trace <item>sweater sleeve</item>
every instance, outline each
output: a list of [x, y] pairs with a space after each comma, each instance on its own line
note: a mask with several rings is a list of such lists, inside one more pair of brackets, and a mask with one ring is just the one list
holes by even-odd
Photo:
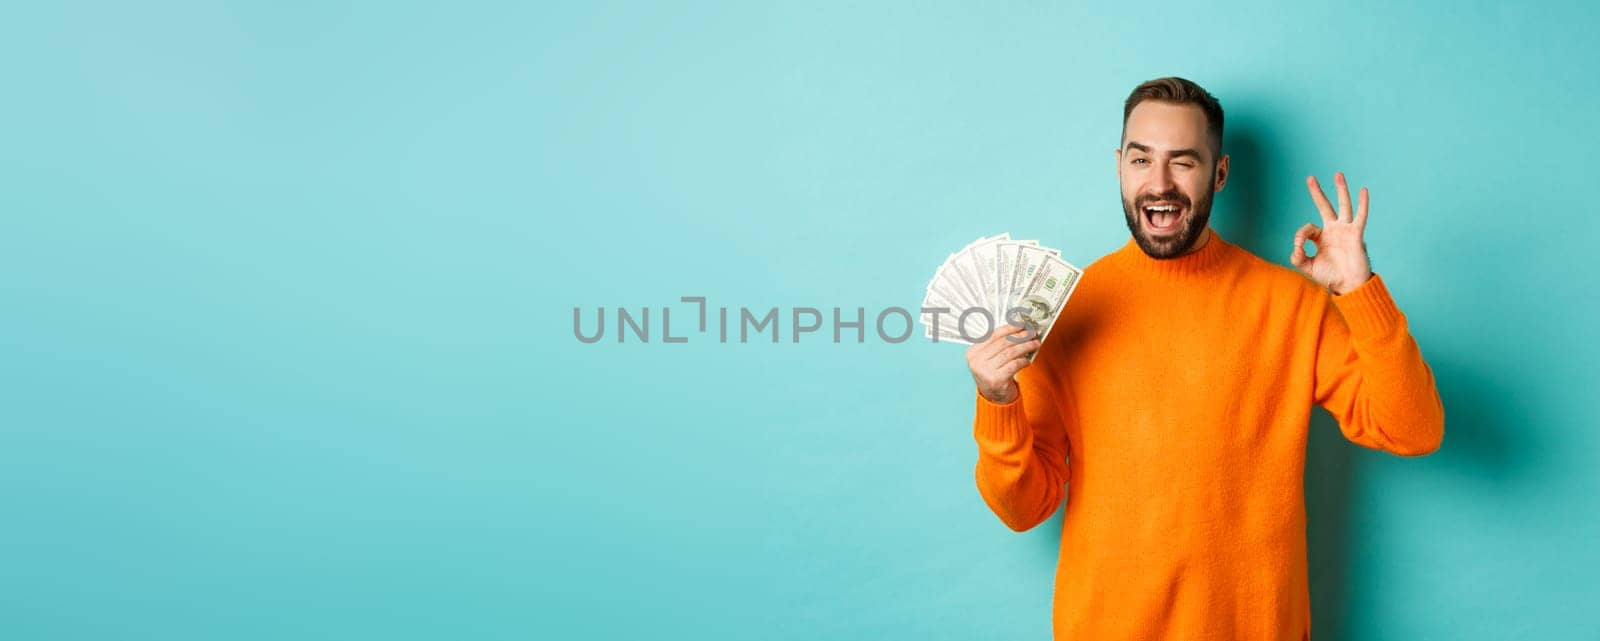
[[1061, 502], [1067, 477], [1068, 442], [1048, 373], [1038, 362], [1018, 373], [1017, 380], [1020, 394], [1008, 404], [998, 404], [975, 392], [977, 403], [974, 430], [978, 453], [975, 475], [980, 494], [993, 513], [1012, 530], [1019, 532], [1029, 530], [1049, 518]]
[[1444, 413], [1433, 376], [1407, 326], [1406, 318], [1398, 309], [1380, 277], [1374, 274], [1366, 283], [1342, 295], [1331, 295], [1332, 304], [1324, 307], [1321, 320], [1315, 370], [1315, 401], [1337, 419], [1343, 434], [1350, 442], [1402, 456], [1421, 456], [1437, 450], [1443, 439]]

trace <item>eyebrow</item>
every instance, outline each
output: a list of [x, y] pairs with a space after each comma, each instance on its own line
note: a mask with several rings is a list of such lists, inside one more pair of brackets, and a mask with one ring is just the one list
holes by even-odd
[[[1197, 160], [1204, 160], [1198, 150], [1191, 148], [1184, 148], [1170, 151], [1169, 155], [1173, 157], [1178, 157], [1187, 156], [1195, 158]], [[1127, 149], [1141, 151], [1147, 153], [1154, 153], [1150, 147], [1137, 142], [1127, 142]]]

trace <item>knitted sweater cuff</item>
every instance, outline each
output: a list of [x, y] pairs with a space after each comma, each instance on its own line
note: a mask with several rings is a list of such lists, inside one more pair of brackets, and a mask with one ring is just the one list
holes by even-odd
[[1031, 430], [1026, 421], [1021, 394], [1006, 404], [994, 403], [980, 393], [976, 393], [976, 408], [974, 432], [975, 438], [981, 443], [990, 443], [1004, 447], [1019, 443], [1031, 435]]
[[1391, 296], [1380, 276], [1375, 273], [1365, 283], [1342, 295], [1335, 294], [1332, 298], [1348, 325], [1353, 339], [1362, 342], [1373, 340], [1388, 335], [1398, 328], [1403, 328], [1404, 318]]

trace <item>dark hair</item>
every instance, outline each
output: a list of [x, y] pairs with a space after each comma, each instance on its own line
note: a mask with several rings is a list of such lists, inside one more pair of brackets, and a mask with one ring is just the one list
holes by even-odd
[[1220, 156], [1224, 121], [1223, 109], [1217, 99], [1196, 83], [1180, 77], [1165, 77], [1147, 81], [1137, 86], [1129, 95], [1125, 102], [1123, 126], [1123, 135], [1125, 139], [1127, 119], [1133, 110], [1139, 103], [1149, 100], [1178, 104], [1192, 104], [1201, 108], [1208, 121], [1208, 133], [1211, 140], [1213, 156]]

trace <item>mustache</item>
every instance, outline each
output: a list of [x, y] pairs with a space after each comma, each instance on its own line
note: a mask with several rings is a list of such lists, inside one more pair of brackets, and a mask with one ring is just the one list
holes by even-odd
[[1178, 191], [1173, 190], [1159, 194], [1150, 194], [1142, 195], [1135, 201], [1135, 208], [1141, 208], [1145, 205], [1152, 202], [1174, 202], [1179, 204], [1186, 208], [1191, 207], [1191, 202], [1185, 195]]

